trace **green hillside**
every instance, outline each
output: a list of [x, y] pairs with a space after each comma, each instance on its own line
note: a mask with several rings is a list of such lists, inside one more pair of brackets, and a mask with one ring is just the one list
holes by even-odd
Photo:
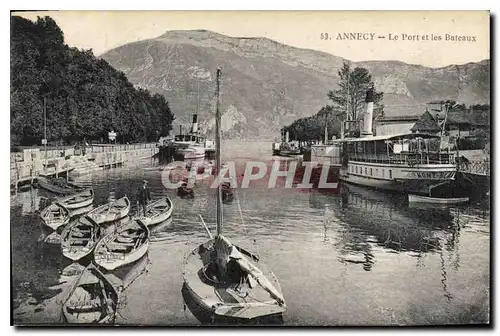
[[174, 117], [164, 96], [157, 94], [152, 94], [147, 90], [134, 88], [122, 71], [117, 71], [104, 60], [96, 58], [90, 50], [80, 50], [67, 46], [64, 42], [64, 34], [52, 18], [46, 17], [33, 22], [20, 17], [11, 16], [11, 140], [25, 145], [40, 144], [44, 134], [44, 100], [46, 105], [47, 129], [47, 139], [52, 142], [72, 143], [83, 140], [107, 141], [107, 132], [113, 130], [118, 133], [117, 142], [155, 141], [158, 136], [167, 134], [171, 129]]

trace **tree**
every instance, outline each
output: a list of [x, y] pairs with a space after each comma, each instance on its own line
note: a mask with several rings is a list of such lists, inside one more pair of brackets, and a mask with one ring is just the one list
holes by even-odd
[[[339, 89], [327, 92], [328, 97], [333, 103], [332, 109], [335, 116], [341, 115], [345, 116], [344, 120], [348, 120], [353, 121], [355, 129], [363, 117], [363, 113], [365, 108], [365, 100], [366, 92], [370, 87], [374, 87], [374, 83], [368, 69], [357, 67], [352, 71], [348, 62], [344, 62], [342, 67], [338, 73], [340, 78]], [[377, 92], [374, 88], [374, 113], [373, 118], [383, 114], [384, 107], [381, 103], [383, 96], [383, 92]], [[349, 129], [353, 130], [352, 125]]]
[[51, 17], [38, 18], [36, 23], [20, 17], [12, 16], [11, 24], [11, 138], [18, 140], [23, 144], [40, 144], [44, 131], [43, 105], [46, 100], [47, 112], [47, 136], [49, 140], [63, 140], [68, 143], [85, 140], [96, 140], [107, 139], [107, 133], [112, 130], [116, 131], [121, 141], [155, 141], [158, 134], [166, 135], [171, 130], [174, 117], [167, 102], [163, 96], [150, 94], [147, 90], [135, 89], [127, 79], [124, 73], [113, 68], [104, 60], [96, 58], [91, 50], [80, 50], [64, 45], [64, 34]]

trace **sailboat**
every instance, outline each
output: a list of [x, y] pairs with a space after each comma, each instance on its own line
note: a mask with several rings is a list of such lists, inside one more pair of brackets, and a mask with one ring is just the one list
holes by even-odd
[[[190, 308], [194, 315], [199, 315], [200, 310], [211, 317], [211, 321], [215, 322], [228, 320], [237, 324], [252, 322], [258, 323], [283, 319], [282, 315], [286, 308], [285, 301], [278, 280], [271, 271], [269, 279], [262, 270], [255, 265], [260, 260], [257, 256], [231, 243], [229, 239], [222, 234], [222, 189], [219, 183], [216, 192], [217, 234], [213, 237], [200, 215], [210, 239], [197, 247], [188, 255], [185, 261], [183, 279], [184, 277], [183, 291], [186, 303], [189, 307], [187, 295], [197, 308], [198, 314]], [[216, 90], [217, 99], [216, 110], [216, 168], [219, 173], [221, 166], [220, 141], [220, 129], [219, 92], [221, 69], [217, 69]]]

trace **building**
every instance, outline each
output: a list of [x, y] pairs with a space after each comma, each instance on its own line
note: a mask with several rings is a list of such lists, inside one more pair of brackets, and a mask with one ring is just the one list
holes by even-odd
[[377, 136], [406, 133], [410, 133], [411, 129], [420, 118], [420, 115], [410, 115], [408, 116], [385, 116], [376, 118], [375, 123], [375, 133]]
[[409, 130], [413, 133], [422, 133], [437, 134], [441, 132], [442, 128], [440, 125], [438, 120], [432, 116], [428, 110], [425, 111], [425, 112]]

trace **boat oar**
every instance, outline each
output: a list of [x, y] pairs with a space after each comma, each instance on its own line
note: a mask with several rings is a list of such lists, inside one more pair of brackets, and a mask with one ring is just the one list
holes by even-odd
[[200, 213], [199, 216], [204, 227], [210, 238], [211, 239], [213, 239], [213, 237], [208, 227], [204, 221]]

